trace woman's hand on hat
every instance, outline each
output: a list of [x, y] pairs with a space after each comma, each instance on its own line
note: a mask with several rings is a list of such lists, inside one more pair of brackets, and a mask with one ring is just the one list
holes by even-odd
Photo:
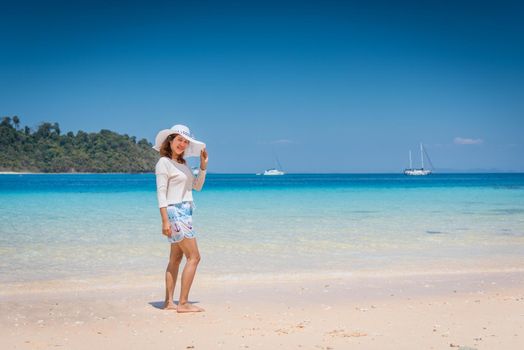
[[207, 168], [208, 158], [208, 154], [206, 149], [205, 148], [201, 150], [200, 157], [200, 169], [202, 170], [206, 170]]

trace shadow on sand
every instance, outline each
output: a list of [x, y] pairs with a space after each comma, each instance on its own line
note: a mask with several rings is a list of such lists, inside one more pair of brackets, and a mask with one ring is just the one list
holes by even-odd
[[[159, 309], [163, 310], [164, 305], [164, 301], [153, 301], [148, 303], [153, 307], [157, 309]], [[201, 302], [197, 301], [190, 301], [187, 303], [192, 304], [197, 304]], [[179, 304], [179, 301], [177, 300], [173, 302], [177, 305]]]

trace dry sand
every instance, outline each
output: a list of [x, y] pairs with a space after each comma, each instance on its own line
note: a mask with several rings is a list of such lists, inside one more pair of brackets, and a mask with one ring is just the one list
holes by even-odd
[[72, 283], [61, 288], [51, 284], [11, 285], [0, 290], [0, 335], [3, 349], [280, 349], [524, 349], [524, 271], [494, 272], [485, 272], [382, 275], [295, 278], [290, 282], [281, 276], [270, 281], [216, 279], [197, 276], [191, 296], [207, 312], [192, 314], [179, 314], [161, 309], [163, 294], [162, 276], [141, 280], [138, 284], [129, 279], [119, 285], [97, 282]]

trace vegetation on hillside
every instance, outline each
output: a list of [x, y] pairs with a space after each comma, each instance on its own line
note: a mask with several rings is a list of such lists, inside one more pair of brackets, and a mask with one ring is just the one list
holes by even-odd
[[121, 135], [109, 130], [102, 130], [97, 133], [88, 133], [81, 131], [62, 134], [58, 123], [45, 122], [39, 125], [37, 129], [33, 130], [27, 126], [20, 127], [20, 119], [16, 116], [11, 117], [3, 117], [0, 126], [0, 171], [39, 172], [123, 172], [127, 173], [136, 172], [152, 172], [159, 154], [151, 148], [152, 146], [145, 138], [137, 142], [135, 136]]

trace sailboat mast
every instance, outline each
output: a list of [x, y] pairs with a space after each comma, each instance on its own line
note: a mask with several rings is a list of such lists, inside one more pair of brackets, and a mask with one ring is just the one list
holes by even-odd
[[411, 150], [409, 150], [409, 169], [413, 169], [412, 164], [412, 157]]
[[273, 151], [276, 162], [276, 165], [278, 170], [282, 170], [282, 166], [281, 165], [278, 157], [275, 151]]
[[421, 142], [420, 145], [421, 159], [422, 169], [424, 169], [424, 162], [423, 151], [423, 147]]

